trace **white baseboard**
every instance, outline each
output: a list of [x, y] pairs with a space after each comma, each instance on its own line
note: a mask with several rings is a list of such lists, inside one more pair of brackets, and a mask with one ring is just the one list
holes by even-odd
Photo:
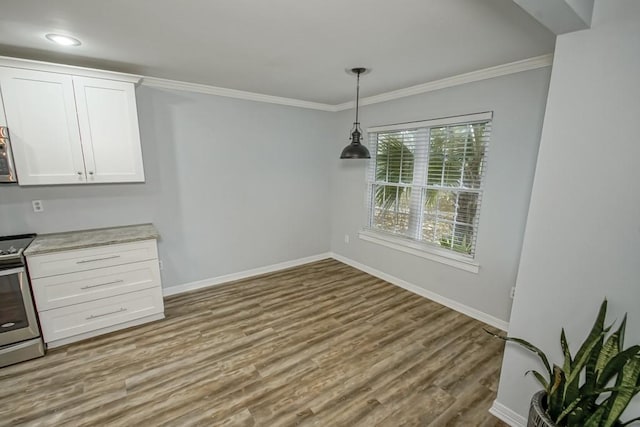
[[266, 266], [230, 274], [169, 287], [163, 289], [163, 296], [169, 296], [219, 285], [226, 283], [301, 265], [329, 258], [333, 258], [339, 261], [414, 293], [441, 304], [466, 315], [502, 330], [508, 331], [508, 323], [478, 310], [437, 294], [366, 265], [332, 252], [328, 252], [307, 257]]
[[335, 253], [331, 253], [330, 256], [335, 259], [367, 273], [377, 277], [397, 286], [448, 307], [454, 310], [490, 325], [507, 332], [509, 323], [481, 311], [435, 293], [413, 284], [351, 259]]
[[496, 400], [493, 404], [489, 411], [493, 415], [512, 427], [525, 427], [527, 423], [526, 418], [508, 408]]
[[252, 269], [230, 274], [183, 284], [180, 285], [163, 288], [163, 296], [169, 296], [191, 291], [210, 287], [263, 274], [269, 273], [321, 260], [331, 258], [331, 253], [323, 253], [316, 255]]

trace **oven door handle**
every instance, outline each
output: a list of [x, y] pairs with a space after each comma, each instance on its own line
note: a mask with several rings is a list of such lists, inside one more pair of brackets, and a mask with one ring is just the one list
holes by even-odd
[[23, 267], [17, 267], [19, 268], [15, 268], [6, 270], [0, 270], [0, 276], [6, 276], [10, 275], [23, 273], [25, 272], [25, 268]]

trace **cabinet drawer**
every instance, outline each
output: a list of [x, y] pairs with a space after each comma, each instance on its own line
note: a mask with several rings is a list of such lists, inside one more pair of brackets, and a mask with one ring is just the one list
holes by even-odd
[[163, 300], [160, 288], [153, 288], [112, 297], [50, 310], [39, 313], [42, 331], [45, 342], [50, 342], [130, 321], [163, 312]]
[[147, 260], [157, 259], [157, 248], [155, 240], [147, 240], [143, 241], [95, 247], [86, 249], [71, 250], [38, 255], [32, 255], [27, 257], [29, 272], [32, 279], [77, 272]]
[[43, 311], [102, 298], [110, 297], [129, 292], [155, 287], [161, 288], [159, 268], [157, 260], [146, 261], [80, 272], [33, 279], [32, 286], [38, 310]]

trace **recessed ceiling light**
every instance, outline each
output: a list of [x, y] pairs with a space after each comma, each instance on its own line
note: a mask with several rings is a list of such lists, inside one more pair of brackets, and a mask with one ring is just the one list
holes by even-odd
[[50, 33], [45, 35], [47, 39], [53, 42], [63, 46], [77, 46], [81, 44], [80, 40], [66, 35], [54, 34]]

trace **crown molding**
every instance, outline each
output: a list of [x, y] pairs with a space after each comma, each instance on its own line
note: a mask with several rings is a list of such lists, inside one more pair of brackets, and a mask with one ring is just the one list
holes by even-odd
[[[526, 59], [483, 69], [421, 84], [360, 99], [360, 105], [369, 105], [388, 101], [424, 93], [460, 85], [517, 73], [551, 66], [553, 62], [553, 53]], [[334, 105], [335, 111], [341, 111], [353, 108], [355, 107], [355, 102], [351, 101], [345, 103]]]
[[186, 91], [220, 96], [260, 102], [276, 104], [324, 111], [335, 112], [335, 106], [327, 104], [262, 94], [201, 84], [185, 82], [173, 80], [151, 77], [144, 77], [142, 81], [143, 86]]
[[[160, 78], [135, 75], [39, 61], [0, 56], [0, 66], [17, 68], [36, 69], [44, 71], [75, 74], [90, 77], [129, 81], [137, 84], [142, 79], [141, 85], [145, 86], [200, 93], [253, 101], [331, 112], [336, 112], [350, 109], [355, 107], [355, 102], [351, 101], [335, 105], [314, 102], [207, 85]], [[455, 86], [535, 69], [551, 66], [553, 61], [553, 54], [539, 56], [496, 66], [429, 82], [360, 99], [360, 105], [370, 105]]]
[[[553, 54], [548, 54], [487, 68], [421, 84], [360, 99], [360, 105], [369, 105], [388, 101], [460, 85], [512, 74], [551, 66], [553, 61]], [[151, 77], [144, 77], [141, 84], [145, 86], [193, 92], [267, 103], [332, 112], [347, 110], [356, 107], [353, 101], [335, 105], [327, 104], [262, 94], [201, 84]]]
[[14, 68], [35, 70], [55, 73], [68, 74], [79, 76], [104, 79], [130, 82], [136, 84], [141, 80], [142, 76], [132, 74], [74, 66], [19, 58], [0, 56], [0, 66], [5, 67]]

